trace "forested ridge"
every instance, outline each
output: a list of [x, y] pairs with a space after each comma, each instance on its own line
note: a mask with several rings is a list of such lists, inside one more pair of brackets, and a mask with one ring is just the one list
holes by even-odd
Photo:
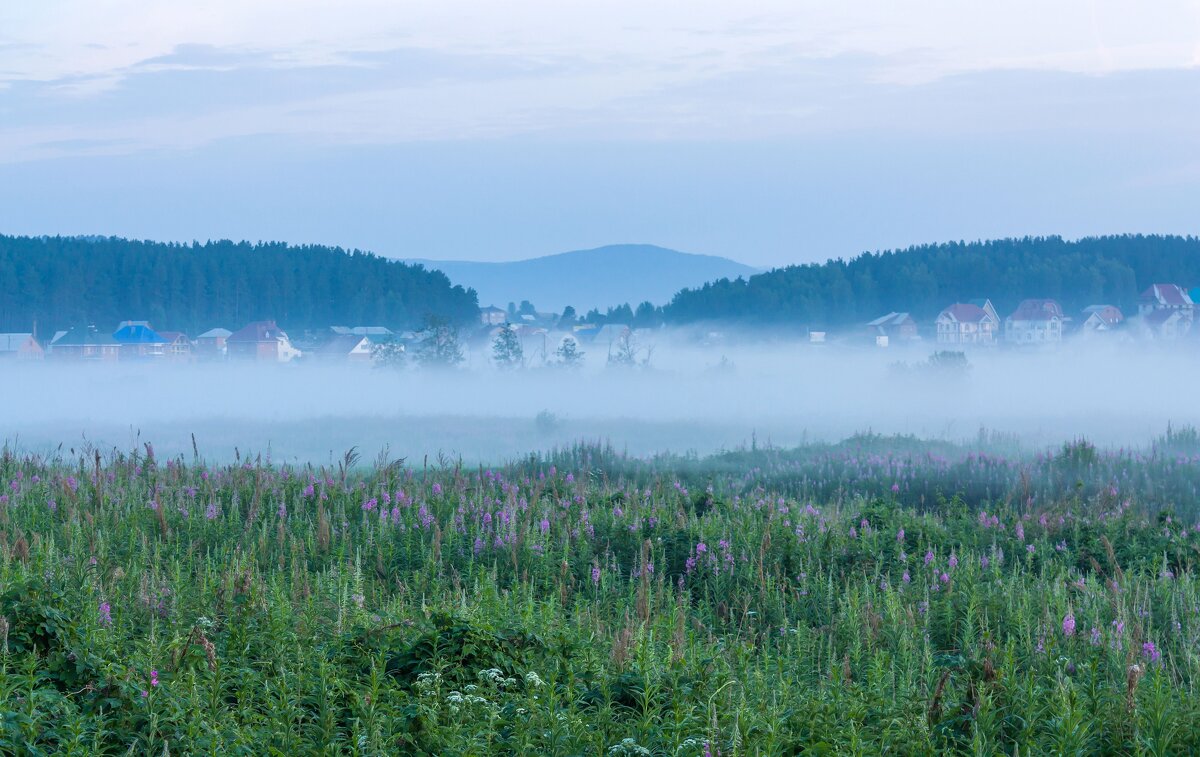
[[415, 326], [429, 313], [462, 324], [478, 317], [475, 291], [453, 285], [444, 274], [359, 251], [313, 245], [219, 241], [185, 244], [142, 241], [111, 237], [20, 237], [0, 235], [0, 331], [27, 331], [36, 319], [40, 334], [78, 324], [95, 324], [104, 331], [127, 319], [148, 319], [158, 329], [181, 330], [193, 335], [216, 326], [235, 329], [252, 320], [275, 319], [283, 328], [297, 330], [335, 325], [384, 325], [395, 328]]
[[1136, 309], [1138, 292], [1153, 283], [1177, 283], [1189, 288], [1200, 285], [1200, 238], [1156, 235], [1116, 235], [1068, 241], [1056, 236], [920, 245], [901, 250], [862, 254], [856, 258], [780, 268], [745, 279], [724, 279], [678, 293], [663, 310], [667, 322], [676, 324], [709, 320], [735, 320], [795, 326], [828, 326], [867, 321], [891, 311], [910, 312], [917, 319], [931, 319], [950, 303], [988, 296], [1004, 317], [1024, 298], [1055, 298], [1071, 316], [1090, 304], [1115, 304], [1128, 314]]

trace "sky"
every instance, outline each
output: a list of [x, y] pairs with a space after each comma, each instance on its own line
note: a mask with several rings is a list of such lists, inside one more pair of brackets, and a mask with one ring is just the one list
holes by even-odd
[[227, 238], [337, 244], [404, 258], [511, 260], [614, 243], [651, 243], [771, 267], [927, 242], [1033, 234], [1085, 235], [1127, 232], [1200, 234], [1200, 2], [853, 2], [568, 1], [220, 0], [184, 4], [133, 0], [43, 0], [0, 5], [0, 234], [106, 234], [181, 241]]

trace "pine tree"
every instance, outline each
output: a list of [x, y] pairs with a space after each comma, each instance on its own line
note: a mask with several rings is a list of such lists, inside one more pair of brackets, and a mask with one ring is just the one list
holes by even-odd
[[520, 368], [523, 364], [524, 357], [522, 345], [516, 332], [511, 323], [506, 322], [501, 328], [493, 343], [493, 360], [500, 369], [509, 370]]
[[555, 353], [556, 359], [555, 366], [570, 369], [575, 369], [581, 367], [583, 363], [584, 352], [579, 350], [577, 341], [574, 337], [566, 336], [562, 341]]

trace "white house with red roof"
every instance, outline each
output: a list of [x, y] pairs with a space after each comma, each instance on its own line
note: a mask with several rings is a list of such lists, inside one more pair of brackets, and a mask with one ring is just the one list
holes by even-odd
[[1107, 304], [1099, 304], [1089, 306], [1083, 310], [1083, 319], [1080, 325], [1080, 333], [1086, 335], [1110, 332], [1118, 329], [1125, 320], [1122, 311], [1115, 306]]
[[998, 319], [994, 315], [978, 305], [969, 303], [955, 303], [943, 310], [935, 320], [937, 345], [990, 345], [995, 343], [999, 327]]
[[1188, 291], [1176, 284], [1153, 284], [1142, 292], [1139, 298], [1139, 315], [1145, 315], [1157, 311], [1181, 311], [1185, 317], [1190, 319], [1193, 315], [1195, 305]]
[[1018, 307], [1005, 321], [1005, 340], [1010, 343], [1020, 345], [1061, 343], [1065, 318], [1060, 304], [1054, 299], [1027, 299], [1022, 301]]

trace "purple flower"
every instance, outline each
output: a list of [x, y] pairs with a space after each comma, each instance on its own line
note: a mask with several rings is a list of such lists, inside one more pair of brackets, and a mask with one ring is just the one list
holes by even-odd
[[911, 578], [910, 574], [907, 570], [902, 574], [902, 579], [903, 583], [907, 584], [911, 582]]
[[903, 542], [905, 537], [905, 531], [903, 527], [898, 530], [896, 538], [897, 542]]
[[1101, 631], [1097, 628], [1093, 627], [1091, 630], [1091, 644], [1094, 646], [1098, 646], [1101, 641]]
[[705, 543], [701, 541], [702, 542], [698, 542], [695, 548], [695, 553], [700, 554], [707, 553], [708, 549]]
[[948, 583], [950, 579], [947, 573], [943, 572], [940, 575], [939, 579], [943, 584]]
[[432, 492], [434, 496], [440, 496], [443, 490], [440, 484], [435, 482], [432, 487]]
[[159, 686], [158, 673], [157, 669], [153, 669], [150, 673], [150, 684], [153, 688]]
[[111, 614], [111, 605], [107, 602], [100, 602], [98, 610], [101, 624], [105, 626], [111, 626], [113, 622]]
[[593, 565], [592, 569], [591, 574], [592, 581], [594, 585], [598, 585], [600, 581], [601, 575], [601, 571], [598, 565]]
[[550, 528], [550, 523], [548, 519], [543, 518], [540, 522], [539, 526], [542, 534], [547, 534]]
[[933, 562], [934, 558], [934, 553], [930, 550], [924, 555], [924, 562], [925, 566], [929, 566]]
[[1062, 629], [1065, 637], [1073, 637], [1076, 630], [1076, 620], [1072, 612], [1070, 610], [1064, 617], [1062, 623]]
[[959, 563], [958, 559], [954, 553], [952, 553], [949, 558], [949, 567], [953, 570]]
[[894, 483], [891, 487], [891, 492], [895, 494], [895, 493], [899, 493], [900, 489], [900, 487], [898, 483]]
[[1159, 661], [1161, 657], [1161, 651], [1157, 649], [1154, 643], [1150, 641], [1146, 641], [1142, 646], [1143, 655], [1148, 658], [1150, 662], [1155, 663]]

